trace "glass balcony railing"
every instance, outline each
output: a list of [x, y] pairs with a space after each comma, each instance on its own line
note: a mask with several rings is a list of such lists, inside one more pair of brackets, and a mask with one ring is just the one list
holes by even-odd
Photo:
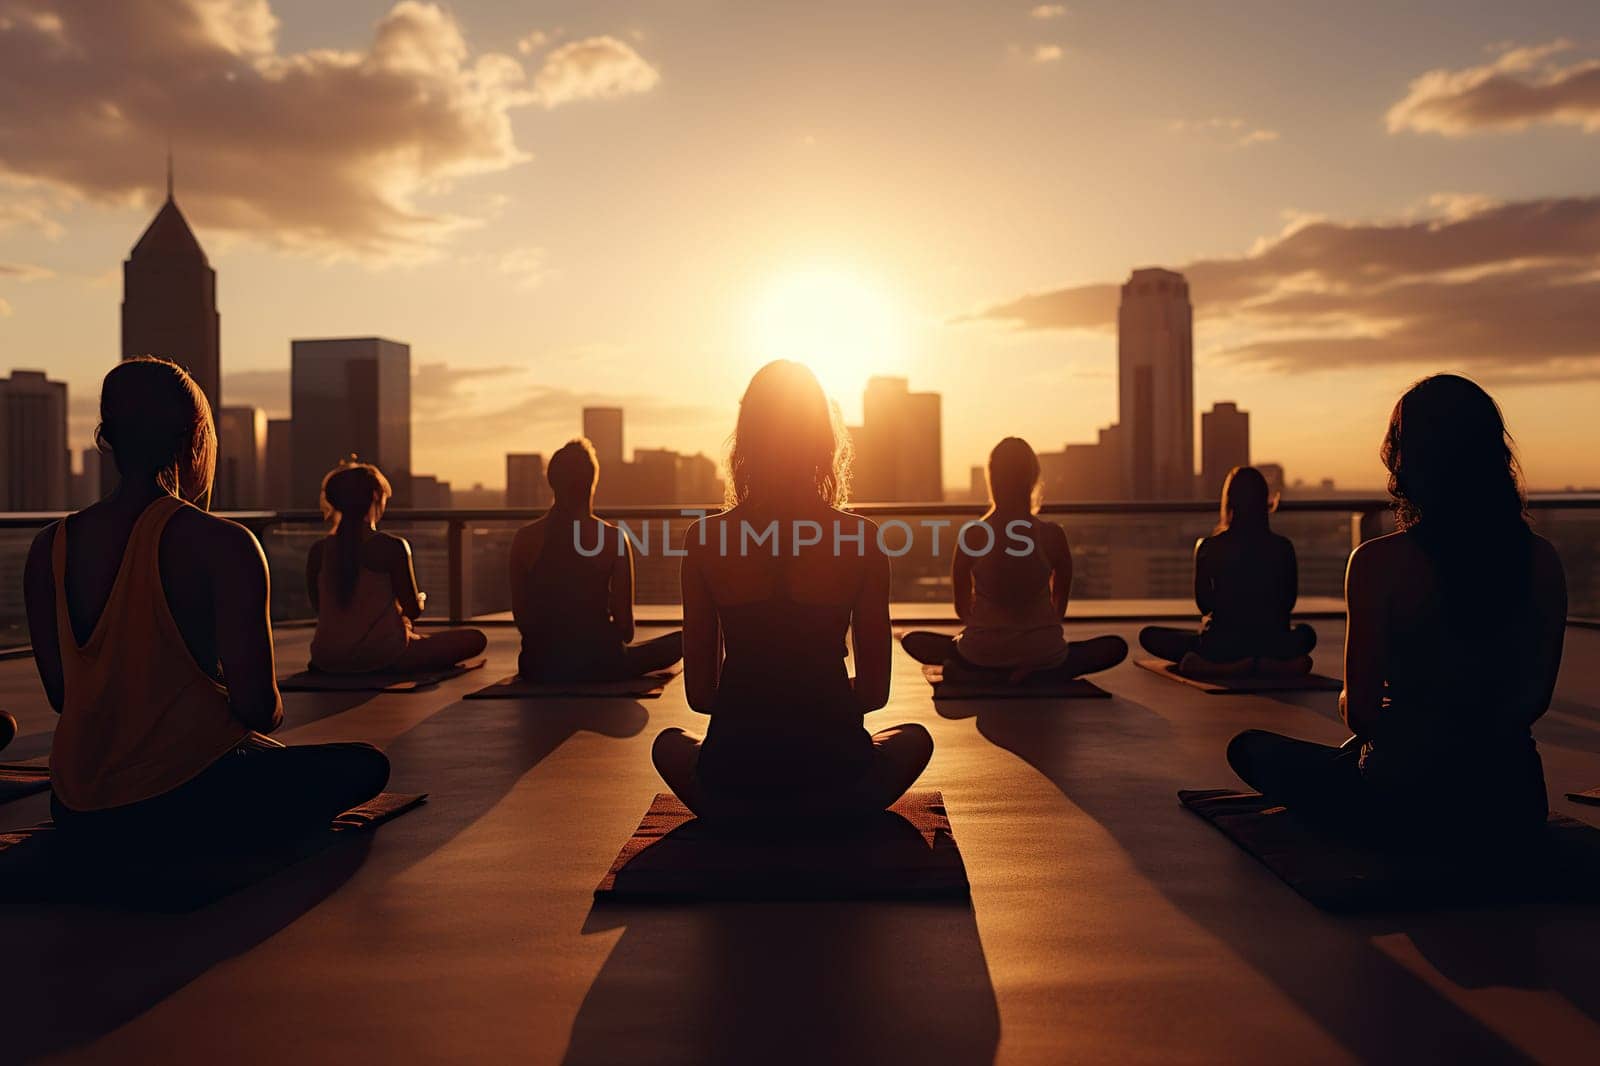
[[[1215, 504], [1203, 501], [1046, 504], [1041, 513], [1065, 529], [1075, 557], [1073, 601], [1166, 601], [1182, 610], [1192, 599], [1192, 545], [1216, 524]], [[527, 509], [389, 511], [383, 527], [411, 542], [419, 584], [429, 595], [428, 621], [493, 621], [509, 612], [508, 554], [516, 529], [540, 513]], [[1296, 542], [1302, 601], [1339, 599], [1347, 557], [1355, 544], [1393, 528], [1386, 500], [1376, 498], [1284, 500], [1273, 526]], [[949, 573], [957, 529], [983, 510], [972, 504], [882, 504], [852, 508], [880, 525], [893, 560], [892, 599], [898, 604], [949, 604]], [[1549, 495], [1530, 500], [1536, 528], [1557, 546], [1566, 567], [1572, 618], [1600, 619], [1600, 495]], [[678, 553], [695, 516], [676, 506], [601, 509], [602, 516], [625, 526], [636, 547], [636, 602], [667, 615], [679, 602]], [[263, 545], [271, 570], [273, 620], [285, 624], [312, 618], [304, 571], [308, 549], [326, 530], [317, 512], [237, 512], [228, 515], [252, 529]], [[0, 515], [0, 649], [26, 645], [21, 574], [28, 547], [37, 531], [59, 515]]]

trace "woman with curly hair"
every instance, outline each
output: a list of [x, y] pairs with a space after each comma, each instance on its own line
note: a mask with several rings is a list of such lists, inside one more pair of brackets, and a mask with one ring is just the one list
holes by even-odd
[[[698, 816], [736, 817], [768, 808], [777, 787], [785, 799], [817, 814], [863, 814], [885, 809], [915, 781], [932, 757], [932, 738], [922, 726], [908, 723], [869, 735], [861, 718], [888, 703], [892, 635], [889, 616], [890, 567], [873, 523], [840, 509], [847, 494], [850, 452], [840, 418], [809, 369], [792, 361], [776, 361], [758, 371], [744, 394], [729, 455], [727, 508], [690, 527], [682, 567], [684, 677], [690, 707], [711, 717], [704, 741], [675, 728], [663, 731], [655, 741], [653, 756], [659, 774]], [[846, 672], [846, 635], [853, 639], [855, 678]]]
[[1418, 382], [1395, 405], [1382, 451], [1400, 530], [1364, 543], [1351, 556], [1346, 577], [1347, 622], [1341, 714], [1355, 736], [1338, 749], [1251, 729], [1233, 739], [1227, 756], [1236, 773], [1264, 794], [1311, 819], [1374, 837], [1429, 838], [1446, 845], [1511, 839], [1541, 828], [1548, 814], [1544, 771], [1530, 728], [1550, 705], [1563, 647], [1567, 595], [1562, 565], [1553, 546], [1530, 530], [1517, 460], [1499, 408], [1477, 384], [1456, 375], [1437, 375]]

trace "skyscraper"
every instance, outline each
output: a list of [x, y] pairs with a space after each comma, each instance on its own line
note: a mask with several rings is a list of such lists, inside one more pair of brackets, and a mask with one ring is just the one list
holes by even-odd
[[0, 504], [7, 511], [61, 511], [69, 507], [70, 453], [67, 443], [67, 384], [49, 380], [43, 371], [14, 370], [8, 379], [0, 379]]
[[222, 407], [217, 419], [218, 449], [219, 453], [214, 497], [216, 508], [224, 510], [246, 510], [264, 506], [263, 494], [267, 444], [267, 420], [263, 411], [253, 406]]
[[1230, 469], [1250, 464], [1249, 413], [1241, 410], [1233, 402], [1220, 402], [1201, 416], [1202, 460], [1201, 495], [1210, 498], [1218, 498]]
[[292, 460], [290, 497], [294, 508], [318, 506], [321, 480], [337, 463], [352, 456], [379, 466], [393, 487], [395, 506], [408, 506], [411, 496], [411, 381], [409, 345], [378, 337], [293, 340], [291, 346]]
[[219, 319], [216, 307], [216, 275], [189, 224], [175, 202], [169, 161], [166, 199], [124, 262], [124, 294], [121, 310], [121, 348], [123, 360], [146, 354], [165, 357], [184, 367], [201, 387], [214, 413], [221, 409]]
[[1188, 285], [1182, 274], [1158, 268], [1136, 269], [1122, 288], [1119, 312], [1119, 423], [1122, 429], [1124, 474], [1130, 499], [1192, 499], [1195, 493], [1192, 313]]
[[267, 422], [264, 453], [263, 488], [262, 506], [272, 509], [285, 509], [292, 506], [293, 461], [292, 454], [292, 421], [288, 419], [272, 419]]
[[528, 454], [508, 453], [506, 457], [506, 485], [505, 506], [512, 508], [536, 508], [548, 506], [550, 499], [543, 455], [536, 453]]
[[621, 407], [585, 407], [582, 413], [583, 434], [594, 447], [603, 478], [606, 466], [623, 463], [623, 421], [624, 413]]
[[935, 392], [911, 393], [907, 379], [899, 377], [874, 377], [869, 380], [864, 394], [862, 426], [850, 428], [855, 457], [851, 497], [862, 502], [937, 502], [943, 500], [941, 396]]

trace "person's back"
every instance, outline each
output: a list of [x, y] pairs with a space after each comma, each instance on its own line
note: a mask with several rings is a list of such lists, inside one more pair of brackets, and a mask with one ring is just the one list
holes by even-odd
[[40, 532], [30, 551], [25, 574], [27, 613], [35, 662], [49, 702], [61, 714], [51, 750], [52, 812], [61, 830], [110, 847], [192, 839], [246, 846], [256, 837], [325, 828], [333, 816], [374, 796], [387, 780], [388, 760], [365, 744], [284, 746], [263, 736], [281, 724], [282, 710], [274, 675], [267, 567], [259, 545], [248, 529], [206, 513], [187, 501], [208, 499], [214, 474], [215, 434], [205, 397], [185, 371], [168, 361], [142, 356], [119, 364], [104, 379], [97, 442], [116, 464], [120, 485], [109, 497]]
[[[141, 506], [101, 502], [56, 524], [49, 546], [63, 684], [61, 715], [51, 746], [52, 787], [59, 800], [74, 811], [92, 811], [139, 802], [184, 784], [251, 732], [233, 712], [219, 666], [212, 590], [206, 576], [238, 534], [173, 496], [163, 496]], [[270, 718], [261, 725], [269, 730], [277, 723]]]
[[1259, 649], [1271, 648], [1289, 629], [1292, 610], [1297, 598], [1297, 559], [1291, 540], [1267, 529], [1228, 528], [1203, 539], [1195, 555], [1197, 594], [1203, 610], [1201, 633], [1228, 638], [1244, 646]]
[[1051, 578], [1057, 567], [1051, 554], [1066, 554], [1060, 529], [1030, 513], [1007, 515], [995, 513], [975, 524], [989, 529], [987, 535], [968, 529], [956, 549], [971, 552], [971, 601], [955, 646], [964, 660], [985, 667], [1048, 669], [1065, 660], [1069, 649], [1063, 634], [1061, 612], [1052, 596]]
[[317, 622], [310, 648], [311, 660], [318, 670], [355, 673], [385, 670], [401, 658], [413, 636], [410, 621], [405, 615], [395, 593], [392, 572], [401, 549], [388, 534], [373, 532], [363, 537], [354, 561], [356, 574], [351, 588], [342, 588], [341, 563], [334, 563], [340, 548], [336, 535], [326, 537], [312, 548], [315, 556], [311, 563], [317, 572]]

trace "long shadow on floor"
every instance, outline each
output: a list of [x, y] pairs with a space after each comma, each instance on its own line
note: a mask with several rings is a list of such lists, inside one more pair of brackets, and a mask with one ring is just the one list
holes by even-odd
[[7, 906], [0, 909], [0, 939], [10, 976], [0, 1003], [1, 1060], [26, 1063], [86, 1043], [134, 1019], [218, 963], [241, 954], [278, 933], [342, 885], [364, 861], [372, 840], [361, 836], [313, 856], [288, 871], [189, 915], [138, 914], [69, 906]]
[[462, 701], [444, 708], [398, 738], [387, 750], [394, 767], [391, 790], [430, 793], [429, 804], [368, 836], [340, 844], [196, 913], [159, 915], [63, 907], [0, 907], [0, 944], [13, 977], [0, 1000], [0, 1059], [25, 1061], [85, 1043], [132, 1020], [224, 960], [242, 954], [282, 930], [354, 876], [390, 876], [422, 860], [490, 810], [532, 768], [581, 730], [619, 738], [637, 735], [649, 720], [645, 707], [632, 700], [546, 702], [535, 707], [516, 701]]
[[982, 1066], [993, 1062], [999, 1039], [998, 1011], [972, 907], [964, 903], [719, 904], [648, 907], [596, 906], [584, 928], [586, 934], [627, 926], [579, 1008], [565, 1060], [567, 1066], [630, 1064], [862, 1064], [866, 1066]]
[[[1165, 721], [1148, 708], [1128, 699], [1077, 704], [1071, 717], [995, 702], [939, 707], [945, 718], [975, 717], [980, 735], [1029, 763], [1055, 785], [1067, 799], [1110, 832], [1151, 885], [1273, 983], [1354, 1056], [1364, 1062], [1472, 1061], [1479, 1062], [1524, 1061], [1523, 1055], [1372, 944], [1362, 923], [1324, 915], [1284, 886], [1265, 883], [1272, 875], [1176, 803], [1176, 790], [1232, 782], [1218, 743], [1215, 770], [1195, 780], [1169, 776], [1182, 770], [1181, 752], [1152, 763], [1152, 742], [1168, 743], [1151, 720]], [[1243, 886], [1249, 897], [1216, 890], [1218, 886]]]

